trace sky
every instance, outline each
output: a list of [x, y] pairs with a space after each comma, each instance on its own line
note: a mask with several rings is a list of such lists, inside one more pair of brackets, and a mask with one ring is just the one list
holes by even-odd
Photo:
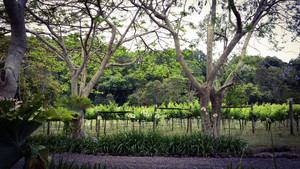
[[[261, 40], [256, 39], [252, 39], [249, 45], [248, 52], [248, 54], [253, 55], [259, 55], [264, 57], [269, 56], [275, 56], [283, 61], [288, 63], [291, 59], [295, 59], [299, 57], [300, 57], [300, 38], [298, 37], [296, 42], [291, 42], [290, 37], [285, 38], [285, 39], [282, 39], [279, 37], [278, 36], [279, 46], [284, 48], [280, 51], [276, 51], [268, 41], [267, 39], [259, 39]], [[284, 43], [285, 40], [288, 42]]]
[[[263, 57], [270, 56], [274, 56], [282, 60], [283, 61], [288, 63], [291, 59], [295, 59], [299, 57], [300, 57], [300, 37], [296, 37], [296, 41], [292, 42], [291, 41], [292, 34], [289, 32], [284, 32], [278, 27], [276, 27], [274, 31], [279, 35], [275, 38], [279, 43], [278, 42], [278, 47], [283, 48], [279, 51], [278, 52], [268, 40], [268, 38], [262, 38], [260, 39], [256, 37], [252, 36], [249, 44], [247, 50], [248, 55], [258, 55]], [[203, 20], [204, 16], [208, 14], [210, 10], [209, 5], [210, 7], [209, 0], [207, 4], [203, 9], [203, 10], [200, 15], [201, 16], [197, 15], [192, 15], [187, 19], [195, 23], [196, 24], [199, 20]], [[215, 48], [215, 52], [214, 59], [217, 59], [223, 48], [223, 45], [217, 45]], [[238, 44], [234, 49], [231, 54], [231, 55], [235, 54], [239, 54], [242, 48], [242, 44]], [[197, 46], [197, 48], [203, 51], [206, 51], [206, 45], [202, 43]], [[186, 35], [186, 36], [192, 39], [194, 36], [195, 38], [195, 33], [193, 30], [187, 32], [191, 32]], [[283, 39], [282, 37], [283, 33], [284, 33], [288, 34]], [[235, 1], [241, 3], [244, 1], [242, 0], [238, 1]], [[242, 38], [240, 42], [244, 42]]]

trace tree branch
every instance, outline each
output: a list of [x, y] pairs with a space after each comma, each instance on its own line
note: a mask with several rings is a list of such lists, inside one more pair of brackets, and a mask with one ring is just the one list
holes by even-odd
[[228, 0], [229, 14], [229, 22], [234, 28], [235, 31], [237, 28], [237, 26], [232, 22], [231, 17], [231, 11], [230, 4], [230, 0]]
[[17, 83], [18, 78], [20, 73], [22, 60], [26, 51], [27, 47], [27, 41], [25, 24], [24, 17], [24, 10], [27, 0], [4, 0], [4, 5], [7, 13], [9, 17], [11, 28], [11, 40], [5, 63], [4, 68], [0, 70], [0, 98], [13, 98], [16, 93], [18, 84]]
[[122, 44], [126, 42], [130, 41], [138, 37], [142, 37], [143, 36], [157, 31], [159, 28], [155, 29], [157, 30], [154, 30], [140, 34], [137, 34], [123, 40], [121, 43]]
[[51, 44], [39, 35], [37, 32], [29, 30], [28, 28], [27, 31], [28, 32], [36, 36], [39, 40], [45, 44], [54, 51], [58, 54], [61, 59], [64, 59], [64, 57], [61, 51], [53, 45]]
[[217, 35], [220, 37], [224, 38], [225, 41], [228, 41], [228, 38], [223, 34], [216, 32], [213, 33]]
[[206, 46], [207, 44], [206, 51], [206, 75], [208, 78], [211, 73], [212, 69], [213, 65], [212, 67], [213, 48], [213, 39], [215, 30], [216, 14], [216, 0], [213, 0], [212, 3], [210, 13], [210, 22], [207, 29], [207, 37]]
[[[157, 11], [154, 10], [152, 6], [146, 6], [148, 5], [142, 2], [141, 3], [142, 5], [137, 4], [135, 1], [136, 0], [130, 0], [133, 5], [139, 8], [144, 10], [150, 18], [153, 21], [160, 27], [161, 27], [171, 32], [174, 32], [174, 30], [167, 26], [162, 24], [156, 19], [152, 16], [153, 13], [155, 17], [161, 20], [165, 21], [165, 20], [167, 17], [165, 15], [161, 14]], [[167, 12], [166, 10], [165, 12]]]
[[223, 93], [225, 91], [230, 87], [234, 85], [234, 83], [232, 82], [230, 83], [229, 83], [225, 85], [224, 85], [216, 92], [219, 94]]
[[234, 3], [234, 0], [229, 0], [229, 6], [232, 10], [236, 18], [237, 23], [236, 26], [237, 24], [237, 28], [236, 32], [238, 33], [241, 33], [242, 31], [242, 23], [240, 13], [238, 12]]
[[104, 68], [107, 68], [113, 66], [121, 66], [119, 67], [127, 66], [131, 65], [139, 61], [141, 61], [141, 57], [139, 57], [137, 58], [131, 62], [125, 63], [114, 63], [106, 64], [108, 65]]

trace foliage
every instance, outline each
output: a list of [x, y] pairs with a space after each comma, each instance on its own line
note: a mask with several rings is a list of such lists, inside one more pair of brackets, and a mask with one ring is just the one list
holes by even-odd
[[265, 120], [270, 119], [272, 122], [277, 121], [281, 121], [287, 119], [288, 115], [288, 110], [289, 112], [288, 106], [285, 104], [281, 105], [269, 104], [264, 104], [262, 105], [254, 105], [254, 109], [253, 112], [254, 116], [258, 119]]
[[[252, 116], [256, 120], [260, 119], [264, 121], [268, 119], [272, 122], [286, 120], [289, 116], [289, 108], [287, 104], [275, 104], [265, 103], [261, 105], [255, 103], [253, 107], [253, 113], [249, 106], [246, 108], [228, 108], [223, 108], [221, 113], [221, 117], [227, 119], [237, 119], [252, 120]], [[135, 120], [153, 121], [153, 118], [155, 106], [151, 106], [147, 107], [143, 106], [129, 106], [126, 104], [119, 108], [114, 102], [109, 105], [99, 105], [93, 108], [90, 108], [87, 110], [86, 119], [96, 119], [97, 111], [116, 111], [114, 112], [123, 111], [133, 111], [133, 113], [119, 114], [115, 113], [111, 114], [105, 113], [100, 115], [102, 119], [111, 120], [126, 120], [137, 121]], [[171, 102], [166, 106], [162, 105], [158, 108], [172, 108], [170, 109], [158, 109], [156, 113], [156, 120], [164, 119], [179, 118], [185, 119], [189, 117], [194, 118], [200, 118], [200, 106], [197, 100], [191, 103], [181, 103], [179, 104]], [[299, 118], [299, 105], [294, 105], [294, 117], [295, 119]], [[184, 109], [186, 110], [179, 110]], [[210, 109], [211, 112], [211, 106]]]
[[57, 99], [64, 90], [63, 83], [60, 83], [59, 79], [57, 78], [57, 74], [61, 73], [62, 67], [61, 62], [55, 58], [55, 54], [43, 48], [42, 43], [37, 39], [33, 37], [28, 37], [28, 51], [25, 55], [23, 61], [21, 74], [19, 84], [19, 96], [22, 97], [30, 96], [30, 95], [38, 93], [44, 93], [46, 99], [51, 105]]
[[115, 135], [96, 138], [90, 138], [72, 139], [62, 136], [53, 136], [55, 135], [46, 136], [38, 135], [30, 137], [27, 141], [29, 143], [33, 142], [44, 145], [52, 152], [60, 153], [65, 152], [69, 152], [87, 154], [93, 154], [95, 155], [100, 153], [122, 155], [173, 155], [182, 155], [205, 156], [214, 156], [220, 153], [225, 152], [231, 153], [235, 155], [241, 154], [242, 151], [247, 145], [245, 141], [239, 138], [227, 137], [222, 136], [220, 137], [207, 136], [200, 133], [177, 135], [170, 136], [152, 132], [146, 133], [131, 131], [133, 132], [120, 133]]
[[[96, 119], [98, 111], [111, 112], [125, 111], [129, 111], [125, 116], [122, 112], [122, 114], [114, 113], [101, 113], [100, 115], [102, 119], [109, 120], [121, 120], [142, 121], [140, 120], [149, 121], [153, 121], [154, 112], [155, 106], [128, 106], [128, 103], [120, 107], [115, 103], [110, 103], [110, 105], [99, 105], [92, 108], [87, 109], [87, 112], [85, 118], [88, 119]], [[170, 102], [167, 106], [163, 105], [160, 106], [160, 108], [169, 108], [186, 109], [184, 110], [179, 110], [169, 109], [170, 110], [163, 109], [165, 110], [158, 109], [156, 113], [156, 120], [159, 120], [163, 118], [167, 119], [174, 118], [185, 118], [189, 117], [194, 118], [199, 118], [200, 108], [199, 102], [197, 100], [191, 103], [181, 103], [179, 104]], [[129, 112], [132, 111], [132, 113]]]
[[60, 99], [58, 99], [55, 103], [57, 106], [64, 107], [68, 109], [73, 111], [80, 112], [83, 110], [88, 108], [92, 106], [92, 104], [91, 100], [85, 97], [80, 97], [76, 95], [72, 95], [69, 97], [65, 96]]
[[299, 104], [295, 104], [294, 106], [293, 104], [293, 108], [294, 118], [296, 121], [299, 120], [300, 116], [300, 105]]
[[56, 112], [51, 110], [49, 111], [40, 108], [45, 104], [43, 95], [37, 95], [31, 100], [24, 100], [21, 104], [13, 100], [0, 100], [0, 110], [2, 115], [0, 117], [0, 146], [1, 150], [0, 157], [0, 168], [9, 168], [16, 162], [21, 158], [22, 146], [26, 138], [45, 122], [48, 120], [55, 119], [62, 116]]
[[44, 168], [47, 169], [48, 169], [49, 164], [52, 162], [52, 158], [50, 157], [49, 156], [49, 152], [44, 146], [40, 146], [30, 145], [24, 149], [22, 153], [25, 158], [25, 160], [24, 169]]

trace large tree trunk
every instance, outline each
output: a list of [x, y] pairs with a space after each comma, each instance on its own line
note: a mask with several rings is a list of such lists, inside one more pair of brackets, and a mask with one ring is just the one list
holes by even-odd
[[100, 67], [99, 68], [92, 78], [87, 84], [87, 85], [83, 87], [84, 86], [81, 86], [80, 97], [88, 97], [92, 90], [99, 80], [103, 74], [106, 68], [110, 58], [111, 58], [112, 54], [107, 54], [101, 63]]
[[213, 131], [212, 129], [211, 118], [211, 112], [210, 114], [209, 109], [210, 97], [209, 90], [207, 90], [201, 94], [200, 97], [200, 107], [201, 123], [202, 131], [204, 134], [211, 135]]
[[85, 110], [82, 110], [81, 115], [77, 117], [72, 121], [74, 129], [73, 127], [73, 131], [72, 136], [74, 138], [82, 138], [86, 137], [85, 126], [85, 120], [84, 118], [85, 114]]
[[[17, 90], [17, 83], [21, 67], [22, 60], [24, 56], [27, 46], [27, 41], [25, 25], [24, 18], [24, 10], [27, 0], [3, 0], [7, 14], [8, 14], [11, 26], [11, 41], [9, 49], [7, 55], [4, 68], [0, 70], [0, 100], [8, 98], [14, 98]], [[5, 146], [1, 146], [0, 158], [0, 168], [11, 168], [21, 157], [22, 153], [22, 149], [21, 147], [23, 143], [19, 144], [7, 142], [15, 141], [11, 139], [14, 138], [18, 138], [17, 142], [23, 139], [16, 135], [18, 134], [11, 132], [17, 130], [21, 130], [20, 126], [16, 125], [15, 128], [9, 128], [9, 125], [5, 124], [3, 120], [1, 122], [1, 128], [7, 131], [6, 135], [9, 131], [12, 137], [5, 140], [2, 134], [0, 144]]]
[[10, 20], [11, 26], [11, 42], [10, 46], [5, 63], [4, 67], [0, 72], [0, 96], [3, 100], [3, 98], [12, 98], [15, 96], [17, 89], [17, 82], [19, 75], [21, 67], [22, 60], [26, 50], [27, 46], [27, 42], [25, 25], [24, 18], [24, 8], [27, 1], [25, 0], [21, 0], [17, 1], [13, 0], [4, 0], [4, 4]]
[[219, 136], [220, 134], [220, 126], [221, 112], [222, 102], [225, 94], [228, 88], [232, 85], [233, 85], [235, 76], [235, 72], [237, 72], [241, 70], [243, 66], [244, 65], [243, 60], [246, 54], [246, 50], [249, 43], [251, 37], [253, 33], [253, 31], [250, 31], [247, 36], [244, 43], [241, 54], [241, 58], [238, 63], [236, 69], [230, 73], [221, 89], [217, 91], [215, 90], [211, 91], [210, 99], [212, 104], [212, 110], [213, 122], [214, 126], [213, 127], [213, 131], [214, 135]]
[[221, 119], [221, 115], [222, 101], [224, 97], [224, 93], [220, 92], [216, 92], [215, 89], [213, 92], [212, 90], [210, 97], [212, 105], [212, 120], [214, 125], [213, 126], [213, 134], [216, 136], [220, 136], [220, 131]]
[[72, 75], [71, 78], [71, 95], [78, 95], [78, 79], [79, 79], [78, 75], [74, 74], [76, 75]]

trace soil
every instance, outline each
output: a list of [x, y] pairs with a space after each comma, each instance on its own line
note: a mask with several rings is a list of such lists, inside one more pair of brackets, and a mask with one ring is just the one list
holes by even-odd
[[[62, 154], [53, 154], [52, 156], [55, 161], [62, 157], [66, 161], [74, 162], [81, 165], [86, 164], [92, 165], [100, 163], [107, 166], [107, 168], [146, 169], [196, 169], [225, 169], [232, 164], [232, 168], [236, 168], [240, 164], [241, 158], [237, 157], [231, 157], [230, 154], [221, 154], [216, 157], [202, 158], [204, 157], [190, 157], [186, 156], [182, 157], [174, 156], [155, 156], [151, 157], [147, 156], [122, 156], [100, 155], [96, 156], [92, 155], [87, 155], [68, 153], [64, 153]], [[245, 169], [252, 167], [256, 169], [259, 168], [263, 169], [267, 168], [270, 169], [275, 168], [273, 153], [271, 148], [263, 147], [251, 147], [247, 149], [246, 148], [244, 156], [241, 163]], [[287, 147], [278, 147], [273, 150], [275, 150], [276, 164], [278, 169], [300, 169], [300, 149], [295, 149]], [[21, 169], [24, 162], [22, 158], [12, 169]]]

